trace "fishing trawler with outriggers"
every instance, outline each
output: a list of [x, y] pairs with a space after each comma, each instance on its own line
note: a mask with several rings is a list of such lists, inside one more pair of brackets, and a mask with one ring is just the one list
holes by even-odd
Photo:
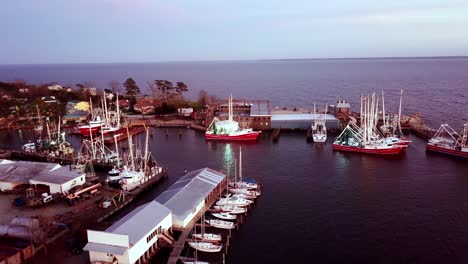
[[333, 144], [333, 150], [354, 152], [370, 154], [398, 154], [404, 151], [407, 146], [405, 145], [397, 144], [383, 137], [376, 127], [377, 121], [378, 98], [376, 98], [374, 93], [369, 99], [369, 96], [362, 98], [361, 96], [361, 127], [357, 126], [356, 121], [352, 120], [350, 121], [342, 132], [335, 140]]
[[240, 128], [238, 122], [233, 120], [233, 115], [232, 94], [228, 100], [228, 120], [221, 120], [215, 117], [210, 125], [207, 129], [205, 133], [205, 139], [210, 140], [240, 141], [257, 140], [257, 139], [261, 132], [259, 131], [254, 131], [250, 128]]
[[468, 122], [464, 126], [463, 130], [460, 135], [455, 131], [447, 124], [442, 124], [439, 128], [435, 134], [429, 141], [426, 146], [426, 150], [445, 154], [455, 156], [461, 157], [468, 158]]

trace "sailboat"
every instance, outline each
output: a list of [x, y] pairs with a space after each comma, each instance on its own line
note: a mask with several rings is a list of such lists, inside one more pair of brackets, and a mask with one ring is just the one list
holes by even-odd
[[380, 130], [383, 134], [386, 141], [392, 144], [396, 144], [401, 145], [408, 146], [412, 141], [404, 137], [401, 128], [401, 114], [402, 104], [403, 90], [400, 90], [400, 95], [399, 110], [398, 115], [393, 117], [392, 121], [389, 125], [389, 118], [385, 114], [385, 105], [384, 92], [382, 89], [382, 114], [383, 124], [384, 125], [380, 126]]
[[468, 122], [464, 126], [463, 130], [460, 134], [455, 131], [447, 124], [442, 124], [439, 128], [435, 134], [429, 141], [426, 146], [426, 150], [445, 154], [455, 156], [461, 157], [468, 158]]
[[223, 212], [227, 212], [231, 214], [243, 214], [247, 212], [247, 208], [233, 205], [225, 205], [221, 206], [215, 205], [213, 208], [216, 210]]
[[[252, 181], [247, 182], [242, 180], [242, 155], [241, 146], [239, 149], [239, 176], [240, 180], [238, 182], [237, 179], [237, 173], [235, 173], [234, 177], [234, 181], [229, 183], [229, 187], [231, 187], [235, 189], [241, 189], [254, 190], [258, 189], [259, 185]], [[235, 166], [236, 170], [237, 168], [237, 163]]]
[[199, 251], [210, 253], [220, 252], [222, 248], [222, 245], [215, 244], [210, 242], [188, 242], [189, 246]]
[[225, 229], [233, 229], [235, 226], [233, 222], [226, 221], [215, 219], [211, 219], [209, 220], [205, 220], [206, 223], [216, 228]]
[[[199, 239], [202, 243], [203, 242], [220, 243], [222, 241], [222, 237], [220, 234], [208, 233], [205, 232], [205, 226], [204, 215], [202, 211], [200, 211], [201, 215], [201, 232], [202, 233], [198, 234], [194, 232], [192, 235], [195, 239]], [[194, 231], [196, 230], [195, 228]]]
[[236, 220], [237, 218], [237, 216], [235, 215], [233, 215], [227, 212], [220, 212], [218, 213], [212, 213], [213, 216], [220, 219], [225, 220]]
[[210, 125], [207, 129], [205, 133], [205, 138], [208, 140], [235, 140], [239, 141], [256, 140], [261, 132], [259, 131], [254, 131], [250, 128], [240, 128], [238, 122], [233, 120], [233, 115], [232, 94], [228, 100], [228, 120], [219, 120], [216, 116]]
[[370, 97], [361, 98], [361, 124], [360, 128], [352, 119], [345, 128], [335, 140], [333, 144], [333, 150], [356, 152], [371, 154], [398, 154], [405, 150], [406, 145], [396, 144], [384, 138], [376, 128], [377, 120], [378, 98], [376, 100], [375, 93]]
[[314, 121], [311, 127], [312, 131], [313, 141], [317, 143], [322, 143], [326, 142], [327, 136], [326, 122], [325, 121], [322, 115], [319, 115], [317, 119], [317, 117], [315, 103], [314, 104]]

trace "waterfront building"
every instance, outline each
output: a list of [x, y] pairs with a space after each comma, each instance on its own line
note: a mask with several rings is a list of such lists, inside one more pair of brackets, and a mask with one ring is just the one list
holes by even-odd
[[48, 186], [50, 194], [59, 193], [65, 193], [73, 188], [85, 184], [85, 173], [79, 172], [77, 170], [73, 170], [67, 166], [62, 166], [56, 163], [33, 162], [27, 161], [22, 161], [0, 160], [0, 191], [9, 191], [20, 185], [36, 185]]
[[219, 196], [220, 192], [225, 184], [226, 175], [220, 172], [208, 168], [204, 168], [194, 171], [188, 172], [164, 192], [155, 199], [155, 201], [159, 202], [172, 211], [172, 217], [173, 227], [176, 229], [184, 229], [192, 220], [198, 216], [200, 211], [208, 200], [215, 196]]
[[172, 241], [169, 232], [172, 225], [172, 215], [171, 211], [163, 205], [155, 201], [151, 202], [138, 207], [104, 231], [87, 230], [88, 242], [83, 250], [89, 251], [90, 263], [115, 263], [116, 260], [118, 264], [140, 263], [147, 263], [150, 258], [155, 254], [159, 248], [159, 239]]
[[278, 128], [283, 129], [309, 129], [314, 121], [314, 120], [319, 119], [324, 120], [327, 129], [331, 130], [335, 130], [339, 129], [340, 125], [339, 121], [334, 115], [328, 114], [315, 114], [308, 110], [302, 110], [298, 109], [288, 110], [278, 109], [271, 112], [271, 128], [274, 129]]

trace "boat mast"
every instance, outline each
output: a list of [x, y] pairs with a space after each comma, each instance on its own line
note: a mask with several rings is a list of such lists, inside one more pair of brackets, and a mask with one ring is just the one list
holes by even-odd
[[385, 107], [384, 96], [384, 92], [382, 89], [382, 111], [383, 125], [385, 128], [386, 130], [387, 128], [386, 120], [385, 111]]
[[117, 157], [117, 168], [120, 168], [120, 158], [118, 149], [117, 138], [118, 135], [114, 135], [115, 148]]
[[129, 132], [128, 125], [127, 127], [127, 131], [128, 141], [130, 153], [131, 165], [131, 169], [134, 170], [135, 170], [135, 167], [133, 153], [133, 148], [132, 139]]
[[57, 144], [59, 144], [60, 140], [60, 130], [61, 126], [60, 128], [61, 122], [61, 117], [59, 116], [58, 124], [57, 133]]
[[89, 98], [90, 102], [90, 108], [91, 116], [91, 120], [94, 120], [94, 114], [92, 106], [92, 102], [91, 97]]
[[401, 90], [400, 93], [400, 101], [399, 106], [398, 123], [397, 125], [398, 131], [400, 134], [400, 135], [402, 134], [401, 127], [401, 114], [402, 104], [402, 100], [403, 90]]
[[117, 107], [116, 105], [117, 113], [117, 127], [120, 127], [120, 114], [119, 101], [118, 92], [116, 92], [116, 101]]
[[230, 121], [232, 121], [233, 112], [232, 103], [232, 94], [231, 94], [228, 101], [228, 116], [229, 114], [228, 119]]
[[96, 159], [96, 152], [95, 148], [92, 133], [93, 135], [91, 126], [89, 126], [90, 140], [91, 147], [93, 159]]
[[145, 148], [144, 163], [145, 161], [144, 168], [145, 173], [147, 169], [147, 168], [149, 153], [149, 129], [145, 126], [146, 133]]
[[106, 93], [104, 90], [103, 95], [104, 106], [106, 121], [107, 125], [110, 127], [109, 113], [107, 108], [107, 104]]
[[46, 123], [47, 130], [48, 136], [49, 141], [51, 141], [51, 137], [49, 123], [49, 118], [47, 118]]
[[239, 147], [239, 174], [240, 182], [242, 182], [242, 156], [241, 147]]

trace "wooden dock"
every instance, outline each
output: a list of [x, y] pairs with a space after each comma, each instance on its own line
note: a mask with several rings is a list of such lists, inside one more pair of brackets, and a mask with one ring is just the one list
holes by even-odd
[[[176, 264], [180, 258], [181, 253], [184, 248], [189, 236], [199, 219], [200, 218], [196, 217], [183, 229], [179, 231], [183, 231], [175, 243], [170, 255], [168, 261], [169, 264]], [[218, 199], [219, 197], [215, 195], [209, 199], [201, 210], [201, 214], [205, 214]], [[221, 192], [225, 191], [224, 190], [222, 186], [220, 192]], [[223, 185], [225, 184], [220, 184]]]

